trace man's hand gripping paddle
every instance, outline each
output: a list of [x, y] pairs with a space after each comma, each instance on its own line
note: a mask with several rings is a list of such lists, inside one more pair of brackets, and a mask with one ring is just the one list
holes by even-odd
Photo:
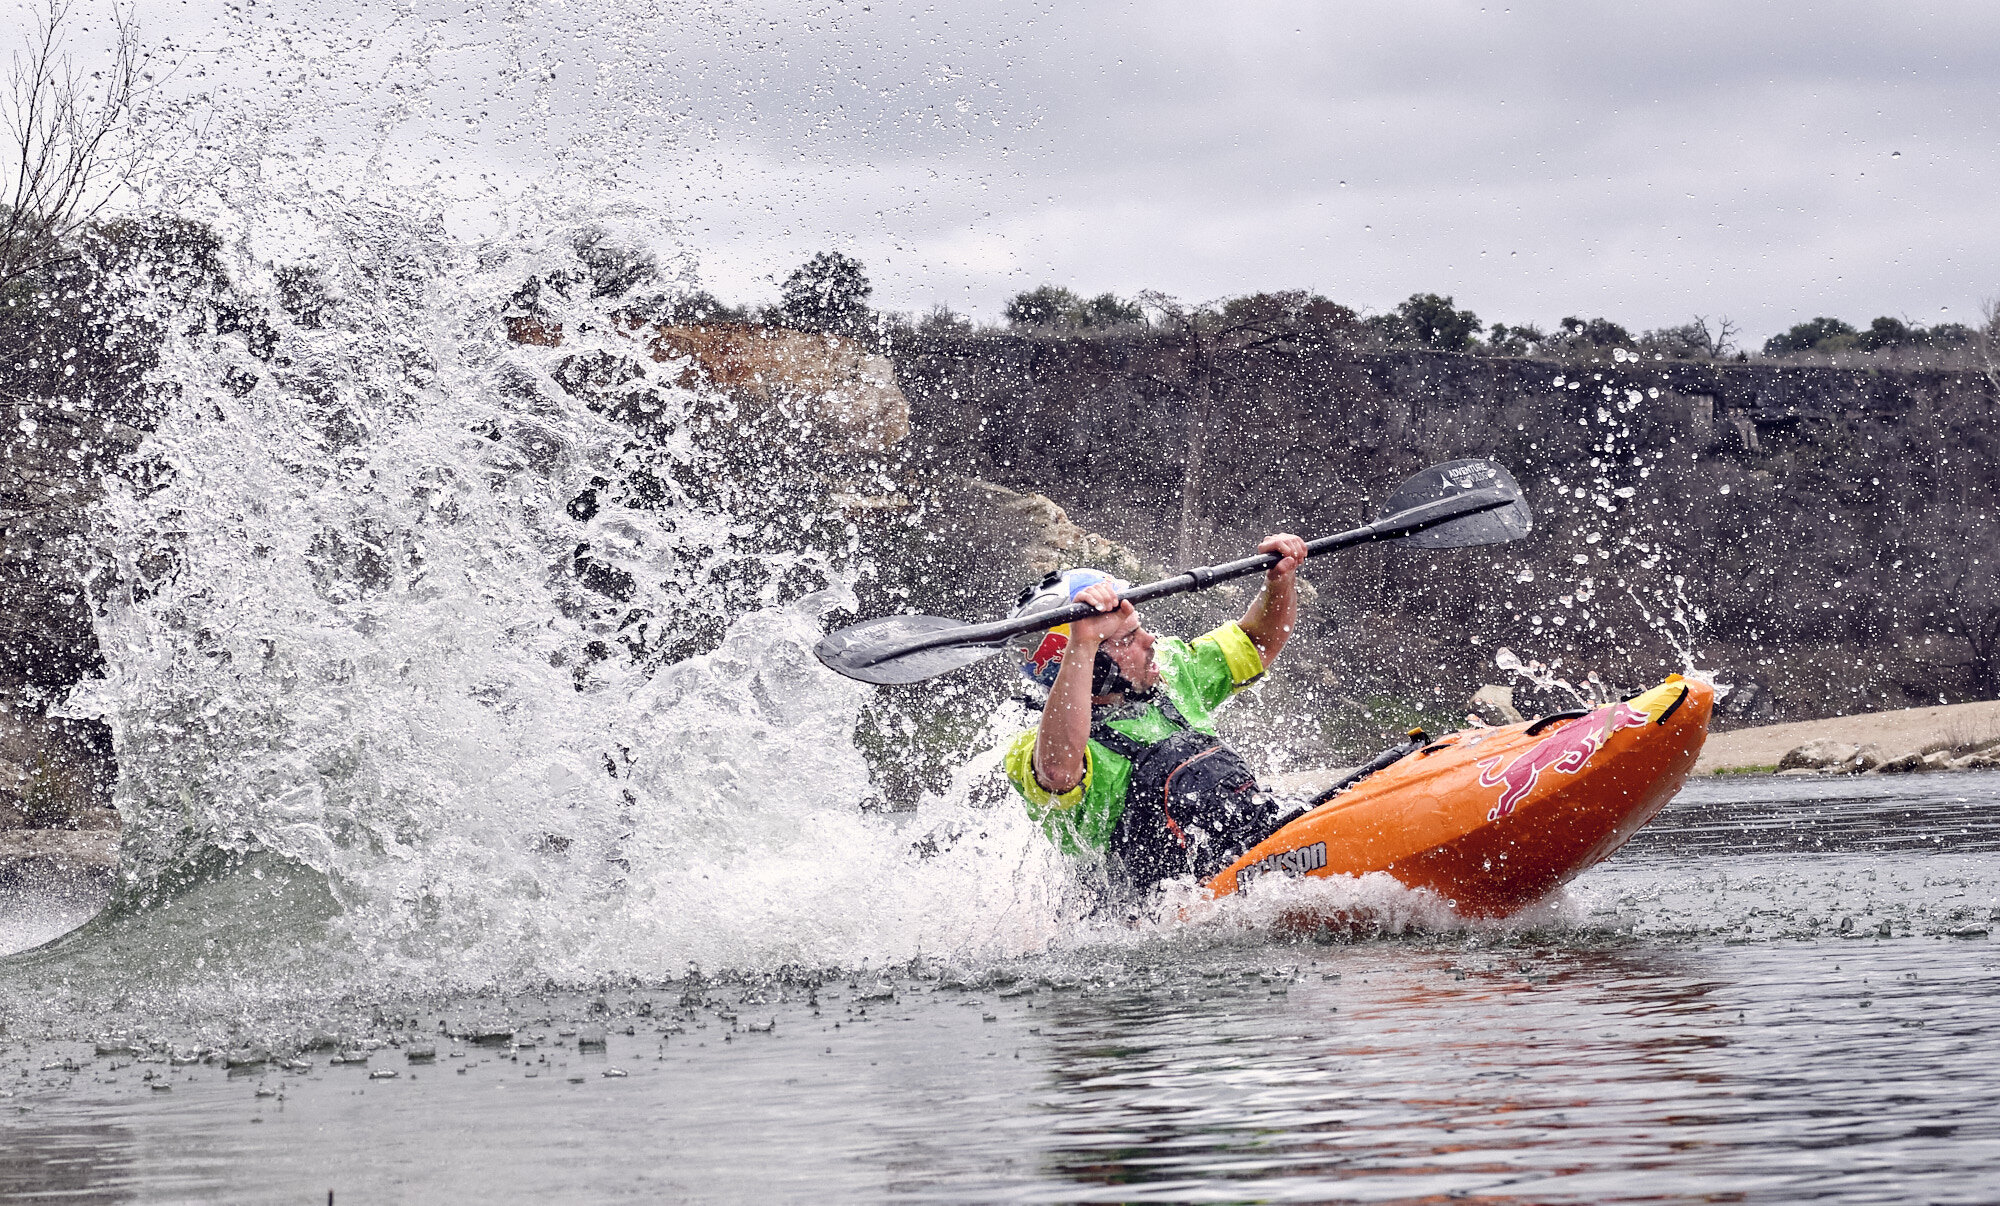
[[[1386, 504], [1383, 517], [1366, 526], [1307, 542], [1308, 557], [1363, 544], [1407, 540], [1421, 548], [1444, 549], [1510, 542], [1530, 534], [1533, 518], [1512, 475], [1495, 461], [1476, 459], [1437, 464], [1404, 481]], [[1078, 603], [1028, 617], [974, 624], [936, 616], [904, 614], [863, 622], [826, 635], [815, 648], [822, 663], [846, 677], [878, 685], [919, 682], [1000, 653], [1008, 637], [1077, 620], [1096, 613], [1088, 603]], [[1198, 590], [1270, 569], [1281, 558], [1268, 553], [1184, 572], [1122, 592], [1121, 599], [1135, 603]]]

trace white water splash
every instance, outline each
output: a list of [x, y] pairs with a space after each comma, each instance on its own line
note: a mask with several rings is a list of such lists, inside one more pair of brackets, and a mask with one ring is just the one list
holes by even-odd
[[[325, 874], [341, 909], [336, 927], [370, 973], [409, 985], [679, 972], [688, 965], [850, 964], [946, 953], [998, 956], [1039, 949], [1054, 937], [1070, 878], [1018, 809], [976, 810], [961, 796], [932, 802], [916, 824], [862, 811], [871, 783], [853, 736], [868, 690], [825, 671], [811, 656], [821, 612], [844, 601], [840, 564], [821, 549], [756, 535], [726, 489], [705, 504], [671, 489], [674, 472], [724, 478], [689, 429], [728, 410], [664, 377], [634, 381], [660, 409], [640, 436], [557, 383], [567, 357], [598, 352], [643, 375], [664, 374], [615, 333], [614, 299], [544, 298], [567, 333], [560, 349], [509, 342], [501, 315], [526, 278], [588, 280], [576, 223], [521, 221], [507, 239], [463, 245], [391, 200], [297, 193], [266, 216], [237, 211], [242, 233], [222, 250], [243, 306], [269, 324], [272, 344], [175, 313], [158, 381], [177, 397], [138, 457], [155, 467], [143, 486], [115, 483], [95, 519], [113, 561], [93, 582], [107, 676], [78, 690], [68, 710], [111, 723], [121, 769], [116, 801], [126, 826], [120, 878], [128, 906], [220, 852], [267, 851]], [[711, 621], [745, 579], [763, 584], [714, 650], [673, 664], [615, 653], [641, 614], [656, 638]], [[605, 507], [583, 517], [571, 500], [632, 464], [636, 439], [668, 488], [660, 505]], [[306, 263], [325, 304], [310, 322], [285, 311], [282, 268]], [[581, 547], [637, 592], [617, 604], [589, 591], [576, 571]], [[920, 859], [906, 830], [946, 823], [974, 837]]]

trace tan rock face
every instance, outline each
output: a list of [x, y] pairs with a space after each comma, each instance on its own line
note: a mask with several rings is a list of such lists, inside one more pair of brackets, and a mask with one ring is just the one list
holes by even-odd
[[[834, 335], [768, 328], [750, 324], [722, 323], [693, 326], [640, 325], [627, 330], [652, 360], [677, 371], [669, 378], [679, 387], [718, 389], [757, 413], [783, 406], [808, 424], [808, 432], [826, 443], [869, 452], [882, 452], [902, 442], [910, 433], [910, 405], [896, 381], [892, 363], [853, 340]], [[563, 325], [537, 317], [513, 315], [505, 319], [508, 338], [516, 343], [553, 348], [564, 344]]]
[[653, 361], [681, 367], [675, 383], [692, 388], [705, 385], [727, 391], [741, 403], [763, 407], [789, 405], [824, 439], [880, 452], [902, 442], [910, 433], [910, 409], [889, 361], [848, 339], [832, 335], [771, 329], [743, 324], [717, 324], [687, 327], [653, 327], [643, 335]]
[[1490, 724], [1520, 724], [1525, 718], [1515, 705], [1512, 686], [1488, 684], [1478, 688], [1469, 701], [1471, 708]]
[[1029, 578], [1062, 569], [1088, 565], [1128, 579], [1144, 575], [1139, 556], [1131, 549], [1074, 523], [1062, 508], [1042, 494], [1021, 494], [993, 483], [967, 479], [961, 486], [974, 510], [989, 514], [1011, 539], [993, 539], [992, 544], [1011, 549]]

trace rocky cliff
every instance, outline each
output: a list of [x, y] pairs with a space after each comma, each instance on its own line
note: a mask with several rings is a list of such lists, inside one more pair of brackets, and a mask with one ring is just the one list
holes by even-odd
[[1133, 332], [1086, 339], [948, 332], [911, 340], [895, 352], [916, 428], [957, 472], [1048, 495], [1077, 519], [1163, 562], [1231, 556], [1274, 528], [1316, 534], [1352, 526], [1405, 474], [1438, 459], [1492, 454], [1513, 468], [1528, 490], [1541, 524], [1532, 540], [1503, 548], [1423, 556], [1399, 550], [1356, 551], [1311, 572], [1328, 598], [1311, 637], [1326, 673], [1355, 698], [1420, 687], [1457, 701], [1492, 676], [1496, 646], [1635, 686], [1693, 655], [1738, 685], [1728, 718], [1787, 718], [1987, 697], [2000, 693], [2000, 604], [1994, 569], [2000, 547], [2000, 431], [1992, 389], [1979, 375], [1647, 361], [1620, 351], [1586, 364], [1417, 352], [1360, 353], [1302, 330], [1243, 334]]

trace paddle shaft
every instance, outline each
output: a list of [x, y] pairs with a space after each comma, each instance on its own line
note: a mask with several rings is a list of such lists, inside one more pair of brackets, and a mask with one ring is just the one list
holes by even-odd
[[[1464, 517], [1509, 506], [1518, 496], [1500, 488], [1486, 487], [1427, 503], [1383, 518], [1369, 525], [1307, 542], [1307, 557], [1362, 544], [1403, 538]], [[881, 650], [856, 664], [865, 667], [932, 648], [989, 644], [1023, 632], [1054, 627], [1100, 613], [1089, 603], [1074, 603], [1030, 616], [958, 627]], [[1262, 553], [1229, 562], [1187, 570], [1174, 576], [1128, 589], [1120, 594], [1121, 601], [1136, 603], [1199, 590], [1267, 570], [1282, 560], [1276, 553]]]

